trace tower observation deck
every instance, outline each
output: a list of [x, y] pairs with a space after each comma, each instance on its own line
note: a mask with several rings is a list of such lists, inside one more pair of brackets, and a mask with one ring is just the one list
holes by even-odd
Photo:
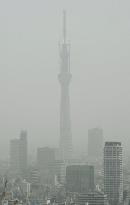
[[60, 45], [60, 61], [61, 59], [60, 66], [60, 72], [58, 76], [61, 87], [61, 96], [60, 115], [60, 150], [61, 158], [64, 160], [68, 160], [72, 158], [72, 136], [71, 129], [70, 110], [70, 104], [69, 91], [69, 87], [72, 75], [71, 76], [70, 69], [70, 44], [67, 43], [66, 21], [66, 11], [63, 11], [63, 41]]

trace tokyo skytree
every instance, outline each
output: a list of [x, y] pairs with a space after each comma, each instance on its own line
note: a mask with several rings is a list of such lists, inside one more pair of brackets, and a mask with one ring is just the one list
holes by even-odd
[[60, 61], [61, 59], [60, 66], [60, 72], [58, 76], [61, 87], [61, 96], [60, 115], [60, 150], [61, 158], [64, 160], [68, 160], [72, 158], [72, 136], [71, 129], [70, 110], [70, 104], [69, 91], [69, 87], [72, 75], [71, 76], [70, 69], [70, 45], [67, 41], [66, 22], [66, 11], [63, 11], [63, 41], [60, 45]]

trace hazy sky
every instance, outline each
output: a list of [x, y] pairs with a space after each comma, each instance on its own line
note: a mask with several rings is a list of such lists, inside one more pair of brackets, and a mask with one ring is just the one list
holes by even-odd
[[128, 141], [130, 146], [130, 11], [130, 0], [29, 0], [1, 0], [0, 3], [0, 140], [0, 153], [7, 154], [10, 139], [19, 136], [20, 129], [27, 129], [29, 136], [29, 142], [33, 149], [39, 146], [53, 145], [57, 146], [59, 141], [59, 116], [60, 94], [60, 87], [57, 76], [59, 72], [59, 58], [58, 43], [62, 38], [62, 10], [66, 8], [68, 15], [68, 38], [71, 43], [71, 71], [73, 76], [70, 88], [72, 128], [74, 144], [78, 147], [87, 146], [87, 128], [100, 127], [104, 129], [104, 134], [107, 139], [122, 139], [123, 142]]

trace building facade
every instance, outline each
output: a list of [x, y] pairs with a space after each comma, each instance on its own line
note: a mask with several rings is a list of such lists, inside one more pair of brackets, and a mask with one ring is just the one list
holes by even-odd
[[88, 154], [89, 158], [100, 159], [103, 155], [103, 130], [99, 128], [92, 128], [94, 129], [89, 129], [88, 132]]
[[93, 166], [83, 165], [71, 165], [66, 168], [66, 184], [67, 190], [68, 192], [85, 193], [93, 192], [94, 190], [94, 168]]
[[12, 139], [10, 142], [10, 165], [11, 171], [13, 171], [15, 173], [23, 173], [27, 168], [28, 151], [27, 138], [27, 132], [25, 131], [21, 131], [20, 136], [20, 138], [18, 139]]
[[122, 147], [120, 142], [107, 142], [105, 143], [104, 152], [104, 191], [108, 198], [110, 205], [117, 205], [122, 204], [123, 200], [123, 172]]
[[28, 162], [28, 150], [27, 135], [27, 131], [23, 130], [22, 130], [20, 135], [19, 144], [19, 153], [20, 167], [21, 172], [22, 172], [26, 171]]
[[20, 167], [19, 156], [19, 139], [12, 139], [10, 142], [10, 169], [13, 171], [18, 172]]
[[43, 148], [38, 148], [37, 151], [37, 167], [40, 173], [40, 177], [42, 185], [43, 184], [53, 184], [54, 182], [53, 165], [55, 161], [55, 150], [53, 148], [45, 147], [41, 147]]
[[78, 195], [76, 201], [75, 205], [76, 204], [77, 205], [108, 205], [107, 196], [102, 193], [98, 192], [92, 192], [94, 193], [82, 194]]

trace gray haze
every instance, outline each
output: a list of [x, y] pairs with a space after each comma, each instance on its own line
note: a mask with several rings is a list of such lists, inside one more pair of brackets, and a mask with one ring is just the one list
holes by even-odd
[[130, 143], [130, 61], [130, 1], [128, 0], [41, 0], [1, 0], [0, 3], [0, 135], [1, 139], [0, 148], [0, 152], [7, 155], [9, 140], [19, 135], [21, 129], [27, 129], [29, 134], [29, 141], [32, 150], [39, 146], [58, 146], [59, 140], [59, 116], [60, 94], [60, 86], [57, 77], [59, 70], [59, 58], [58, 43], [61, 39], [62, 31], [62, 10], [66, 8], [68, 15], [68, 37], [71, 42], [71, 66], [72, 80], [70, 88], [71, 110], [72, 128], [74, 145], [79, 148], [87, 146], [87, 132], [88, 128], [97, 127], [102, 127], [104, 130], [104, 134], [107, 139], [120, 139], [126, 143], [125, 140]]

